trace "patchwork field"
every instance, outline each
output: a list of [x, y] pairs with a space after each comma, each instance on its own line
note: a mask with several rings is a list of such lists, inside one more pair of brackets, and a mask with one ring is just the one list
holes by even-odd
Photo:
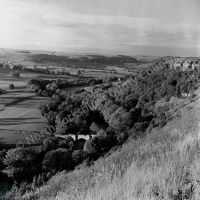
[[50, 136], [46, 134], [42, 134], [39, 136], [40, 133], [38, 132], [23, 131], [11, 130], [0, 130], [0, 150], [13, 148], [20, 147], [24, 147], [28, 146], [34, 148], [42, 144], [43, 140], [48, 137]]
[[39, 97], [29, 91], [24, 89], [25, 90], [15, 90], [11, 92], [0, 95], [0, 149], [4, 149], [14, 148], [18, 145], [24, 144], [25, 145], [35, 146], [42, 143], [41, 142], [49, 135], [45, 135], [38, 140], [34, 140], [29, 143], [25, 138], [32, 138], [33, 131], [39, 132], [45, 128], [46, 120], [40, 113], [39, 107], [44, 104], [50, 103], [50, 99]]
[[125, 75], [111, 73], [99, 72], [94, 72], [88, 71], [82, 74], [81, 75], [85, 77], [93, 77], [98, 78], [113, 77], [119, 77], [119, 78], [124, 76]]
[[39, 131], [43, 129], [45, 127], [46, 119], [41, 116], [39, 107], [50, 102], [50, 99], [45, 98], [41, 97], [37, 97], [34, 93], [23, 91], [15, 91], [17, 92], [12, 92], [4, 94], [0, 96], [0, 105], [1, 109], [0, 114], [0, 129], [24, 130], [31, 131]]

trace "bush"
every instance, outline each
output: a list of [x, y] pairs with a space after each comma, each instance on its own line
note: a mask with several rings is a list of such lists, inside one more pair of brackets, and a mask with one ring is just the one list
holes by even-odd
[[84, 146], [84, 150], [87, 154], [93, 158], [97, 158], [100, 154], [101, 153], [100, 150], [101, 150], [99, 144], [99, 137], [94, 137], [94, 138], [87, 140], [87, 141]]
[[43, 89], [39, 89], [37, 92], [39, 96], [40, 95], [41, 96], [43, 91], [41, 90]]
[[64, 148], [69, 150], [72, 151], [74, 147], [74, 139], [72, 137], [68, 136], [66, 139], [57, 137], [54, 137], [48, 138], [43, 141], [42, 150], [43, 152], [47, 152], [53, 150], [55, 150], [59, 148]]
[[10, 84], [9, 87], [9, 89], [14, 89], [14, 84]]
[[34, 88], [33, 91], [34, 93], [38, 93], [38, 89], [36, 88]]
[[82, 150], [75, 150], [72, 154], [72, 159], [75, 165], [78, 165], [82, 163], [86, 157], [86, 152]]
[[42, 165], [42, 169], [46, 172], [55, 173], [59, 171], [66, 170], [71, 170], [73, 167], [71, 156], [71, 154], [69, 150], [61, 148], [58, 148], [60, 149], [50, 151], [47, 153], [46, 154], [43, 160]]
[[56, 92], [56, 94], [60, 95], [61, 91], [61, 89], [57, 89]]
[[11, 149], [7, 152], [4, 160], [3, 161], [6, 166], [6, 170], [4, 170], [4, 171], [8, 176], [13, 178], [13, 179], [22, 181], [23, 180], [28, 180], [28, 178], [32, 178], [34, 175], [37, 169], [38, 164], [37, 166], [36, 154], [34, 150], [30, 149], [17, 148], [15, 149]]
[[109, 127], [105, 130], [107, 131], [102, 131], [98, 133], [99, 136], [103, 136], [107, 139], [105, 140], [108, 141], [110, 147], [111, 146], [112, 147], [117, 144], [117, 134], [116, 134], [114, 129], [111, 127]]
[[96, 85], [95, 84], [95, 82], [93, 81], [89, 84], [92, 86]]
[[14, 77], [20, 77], [20, 75], [19, 71], [11, 71], [11, 76]]
[[75, 141], [74, 140], [71, 136], [67, 136], [64, 141], [63, 139], [60, 143], [60, 144], [62, 148], [73, 149], [75, 145]]
[[79, 140], [75, 142], [75, 149], [78, 150], [83, 150], [84, 146], [86, 142], [86, 140], [82, 138], [81, 139], [77, 139]]
[[42, 151], [45, 152], [46, 152], [57, 149], [58, 147], [59, 149], [58, 144], [56, 138], [52, 137], [48, 138], [43, 141], [42, 147]]
[[[127, 140], [129, 136], [128, 132], [119, 132], [117, 135], [117, 139], [118, 145], [121, 145], [122, 144]], [[141, 133], [141, 132], [140, 131], [140, 133]], [[139, 135], [140, 135], [140, 134], [139, 133]]]
[[5, 167], [5, 163], [4, 165], [3, 161], [6, 155], [6, 150], [2, 150], [4, 151], [0, 151], [0, 170], [4, 169]]

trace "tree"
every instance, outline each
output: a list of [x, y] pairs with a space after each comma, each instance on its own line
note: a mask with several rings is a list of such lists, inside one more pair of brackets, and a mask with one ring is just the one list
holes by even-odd
[[45, 89], [44, 91], [43, 89], [42, 96], [49, 97], [50, 95]]
[[62, 148], [69, 149], [71, 151], [74, 147], [75, 143], [74, 145], [74, 139], [70, 136], [69, 135], [66, 139], [58, 137], [54, 137], [48, 138], [43, 141], [42, 150], [43, 152], [47, 152], [53, 150], [57, 150], [55, 149]]
[[129, 137], [129, 133], [127, 131], [125, 132], [118, 132], [117, 136], [117, 140], [118, 144], [119, 145], [123, 144], [128, 138]]
[[45, 172], [49, 172], [53, 173], [64, 170], [68, 170], [68, 171], [72, 169], [73, 167], [73, 165], [70, 151], [66, 149], [60, 148], [59, 149], [50, 151], [47, 153], [46, 154], [43, 160], [42, 164], [42, 168]]
[[37, 93], [39, 93], [37, 94], [41, 96], [43, 91], [41, 90], [43, 89], [39, 89]]
[[89, 84], [92, 86], [96, 85], [95, 84], [95, 81], [93, 81]]
[[4, 151], [0, 151], [0, 170], [4, 169], [5, 167], [5, 165], [3, 161], [6, 155], [6, 150], [2, 150]]
[[101, 141], [103, 142], [103, 143], [102, 150], [103, 151], [105, 151], [104, 149], [106, 149], [106, 152], [108, 150], [113, 147], [117, 144], [117, 135], [115, 130], [113, 129], [115, 128], [109, 127], [105, 130], [107, 131], [102, 131], [97, 134], [105, 139]]
[[99, 144], [99, 138], [97, 137], [93, 137], [95, 138], [92, 138], [88, 140], [87, 141], [84, 146], [84, 150], [88, 155], [93, 157], [94, 158], [95, 158], [99, 156], [101, 152], [99, 151], [101, 150]]
[[78, 69], [77, 74], [80, 75], [81, 73], [80, 69], [79, 71]]
[[11, 76], [14, 77], [20, 77], [20, 75], [19, 71], [11, 71]]
[[14, 89], [14, 84], [10, 84], [9, 87], [9, 89]]
[[56, 138], [55, 137], [51, 137], [46, 139], [43, 141], [42, 147], [42, 151], [45, 152], [46, 152], [60, 148], [58, 146], [58, 142]]
[[36, 158], [36, 154], [34, 150], [28, 148], [26, 149], [21, 148], [17, 148], [15, 149], [11, 149], [7, 151], [4, 161], [3, 161], [6, 166], [6, 169], [3, 171], [10, 177], [11, 177], [16, 180], [20, 180], [21, 181], [33, 177], [36, 172], [38, 165]]
[[37, 70], [37, 66], [38, 65], [34, 64], [33, 69], [36, 70]]
[[75, 150], [72, 154], [72, 159], [75, 165], [78, 165], [82, 163], [86, 157], [86, 152], [82, 150]]
[[65, 72], [65, 75], [70, 75], [70, 72]]
[[56, 92], [56, 94], [60, 95], [61, 91], [61, 89], [57, 89]]
[[84, 146], [86, 142], [86, 140], [82, 138], [78, 139], [75, 143], [75, 145], [74, 149], [79, 150], [83, 150]]
[[132, 114], [122, 107], [119, 107], [111, 116], [109, 120], [109, 124], [113, 127], [117, 129], [115, 130], [121, 130], [121, 131], [128, 128], [132, 126], [134, 121], [133, 120]]
[[50, 111], [47, 115], [46, 117], [48, 121], [50, 124], [54, 124], [56, 117], [56, 112], [52, 111]]
[[179, 84], [176, 88], [176, 95], [177, 97], [181, 97], [181, 90]]
[[59, 145], [61, 148], [65, 148], [70, 150], [74, 150], [73, 149], [75, 145], [75, 142], [73, 138], [71, 136], [67, 136], [63, 141], [63, 138], [58, 138], [59, 140]]

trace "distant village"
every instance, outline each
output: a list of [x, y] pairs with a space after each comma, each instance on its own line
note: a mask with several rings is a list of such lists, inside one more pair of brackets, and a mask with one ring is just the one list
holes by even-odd
[[170, 62], [167, 61], [168, 64], [170, 64], [170, 68], [181, 69], [184, 71], [187, 70], [194, 70], [195, 68], [198, 69], [200, 68], [200, 59], [194, 58], [195, 59], [190, 58], [190, 59], [181, 58], [177, 58], [175, 62], [174, 63]]

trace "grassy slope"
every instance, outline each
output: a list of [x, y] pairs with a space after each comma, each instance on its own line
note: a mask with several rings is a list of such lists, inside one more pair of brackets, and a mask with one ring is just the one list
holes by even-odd
[[100, 158], [92, 167], [76, 170], [70, 173], [63, 172], [51, 178], [47, 185], [40, 188], [34, 193], [29, 193], [24, 196], [25, 199], [32, 199], [33, 195], [36, 199], [45, 200], [104, 200], [140, 200], [175, 199], [179, 200], [186, 193], [190, 195], [193, 186], [193, 195], [196, 195], [194, 199], [200, 199], [199, 191], [200, 187], [198, 183], [200, 179], [200, 167], [199, 163], [200, 142], [199, 125], [200, 115], [199, 111], [200, 107], [200, 100], [198, 99], [189, 105], [191, 110], [184, 111], [182, 117], [175, 119], [169, 123], [162, 129], [154, 129], [150, 135], [143, 139], [135, 141], [133, 140], [129, 141], [122, 147], [105, 158]]

